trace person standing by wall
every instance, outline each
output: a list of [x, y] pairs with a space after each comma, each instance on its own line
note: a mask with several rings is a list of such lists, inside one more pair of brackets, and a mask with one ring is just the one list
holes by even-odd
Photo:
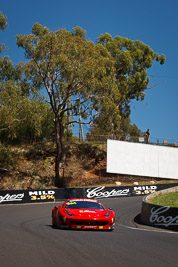
[[150, 140], [150, 134], [149, 129], [147, 129], [146, 134], [146, 143], [149, 144]]

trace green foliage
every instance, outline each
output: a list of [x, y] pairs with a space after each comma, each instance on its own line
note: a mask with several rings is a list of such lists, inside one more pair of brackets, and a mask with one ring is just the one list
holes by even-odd
[[[118, 116], [114, 117], [115, 116], [107, 116], [103, 113], [99, 113], [101, 114], [94, 120], [94, 123], [90, 129], [90, 134], [88, 134], [87, 139], [90, 140], [104, 140], [108, 138], [115, 138], [119, 140], [129, 140], [134, 142], [138, 142], [140, 136], [143, 136], [143, 134], [134, 123], [133, 126], [130, 121], [130, 118], [122, 118], [122, 120], [117, 120]], [[113, 121], [110, 119], [113, 118]]]
[[[3, 81], [9, 80], [10, 79], [14, 79], [15, 77], [15, 70], [14, 66], [8, 56], [4, 56], [4, 58], [0, 58], [0, 82]], [[0, 30], [4, 31], [7, 25], [7, 19], [1, 11], [0, 13]], [[2, 53], [5, 48], [6, 50], [5, 44], [0, 44], [0, 53]]]
[[0, 167], [7, 168], [12, 165], [16, 162], [16, 156], [12, 151], [11, 153], [11, 149], [7, 146], [3, 146], [0, 141]]
[[56, 159], [56, 176], [59, 176], [58, 164], [65, 162], [66, 155], [65, 154], [64, 137], [66, 128], [69, 124], [80, 123], [80, 120], [76, 121], [75, 117], [91, 120], [93, 115], [93, 109], [99, 109], [103, 94], [107, 95], [109, 98], [109, 93], [112, 89], [114, 76], [113, 63], [109, 54], [104, 56], [102, 54], [100, 49], [94, 45], [94, 43], [86, 40], [85, 31], [79, 27], [75, 28], [72, 33], [62, 29], [55, 32], [50, 32], [47, 28], [35, 23], [32, 29], [32, 34], [28, 35], [17, 35], [17, 44], [25, 50], [26, 58], [30, 60], [27, 63], [26, 73], [33, 87], [37, 86], [37, 88], [46, 89], [54, 116], [55, 130], [56, 150], [57, 154]]
[[[61, 117], [69, 110], [71, 115], [78, 116], [80, 111], [82, 118], [89, 116], [93, 107], [93, 99], [91, 95], [96, 96], [99, 89], [102, 94], [110, 79], [109, 74], [111, 74], [112, 64], [108, 58], [102, 57], [100, 52], [92, 42], [88, 42], [85, 37], [85, 31], [79, 27], [74, 28], [72, 33], [68, 32], [64, 29], [55, 32], [51, 32], [37, 23], [32, 28], [33, 35], [17, 36], [17, 40], [18, 46], [25, 49], [26, 57], [32, 60], [28, 63], [29, 79], [42, 87], [45, 87], [49, 97], [53, 112]], [[72, 98], [70, 108], [67, 107], [67, 103]]]
[[4, 31], [8, 24], [7, 22], [7, 18], [1, 11], [0, 14], [0, 30]]
[[[17, 35], [17, 45], [24, 49], [25, 54], [27, 61], [14, 66], [8, 57], [1, 58], [0, 61], [0, 135], [3, 141], [11, 141], [15, 140], [22, 143], [25, 140], [29, 142], [49, 137], [55, 133], [56, 149], [56, 177], [59, 173], [59, 164], [65, 162], [66, 151], [64, 143], [64, 136], [68, 136], [72, 134], [70, 126], [76, 123], [83, 123], [82, 120], [89, 122], [94, 122], [92, 130], [92, 134], [96, 133], [111, 134], [117, 136], [135, 136], [141, 133], [136, 125], [131, 125], [130, 120], [130, 104], [133, 99], [140, 100], [144, 100], [145, 95], [145, 91], [148, 87], [149, 82], [149, 78], [147, 74], [147, 69], [151, 67], [154, 60], [164, 65], [165, 60], [165, 56], [154, 52], [150, 47], [139, 41], [134, 41], [117, 36], [113, 39], [109, 33], [104, 34], [99, 37], [96, 44], [87, 40], [86, 31], [77, 25], [71, 32], [61, 29], [54, 32], [36, 22], [32, 28], [32, 33], [27, 35]], [[0, 12], [0, 29], [4, 30], [7, 25], [7, 18]], [[47, 95], [48, 104], [42, 99], [38, 95]], [[3, 46], [0, 47], [2, 52]]]
[[11, 80], [16, 80], [16, 71], [14, 66], [12, 62], [9, 58], [8, 56], [4, 56], [4, 58], [0, 58], [0, 82]]
[[[149, 81], [147, 74], [147, 68], [151, 67], [154, 60], [158, 61], [162, 65], [165, 61], [165, 56], [155, 53], [150, 47], [139, 41], [134, 41], [117, 36], [113, 39], [111, 35], [107, 33], [98, 37], [96, 46], [91, 42], [86, 40], [86, 31], [78, 26], [70, 33], [63, 29], [55, 32], [51, 32], [45, 27], [37, 23], [35, 23], [32, 29], [32, 34], [23, 36], [17, 35], [17, 42], [18, 46], [24, 48], [26, 57], [32, 60], [26, 64], [26, 69], [25, 74], [31, 82], [32, 87], [37, 88], [45, 87], [49, 97], [51, 106], [55, 116], [58, 116], [65, 125], [75, 123], [71, 120], [65, 121], [63, 117], [66, 112], [72, 119], [72, 116], [79, 116], [84, 119], [91, 118], [92, 120], [93, 111], [97, 112], [98, 116], [95, 120], [96, 124], [102, 119], [103, 124], [108, 123], [112, 131], [116, 134], [121, 133], [125, 119], [129, 118], [130, 114], [130, 103], [133, 99], [140, 100], [144, 100], [145, 95], [145, 91], [148, 87]], [[72, 104], [69, 109], [68, 103], [72, 98]]]
[[[103, 113], [98, 115], [98, 119], [95, 120], [95, 127], [99, 128], [103, 125], [108, 125], [106, 132], [108, 131], [113, 133], [122, 135], [124, 127], [123, 126], [130, 115], [130, 104], [133, 99], [139, 100], [143, 101], [145, 96], [145, 91], [148, 87], [149, 82], [149, 78], [147, 75], [147, 69], [151, 67], [154, 60], [158, 61], [162, 65], [165, 61], [165, 55], [160, 55], [156, 53], [147, 45], [139, 41], [133, 41], [123, 37], [117, 36], [113, 39], [110, 34], [107, 33], [97, 38], [98, 46], [100, 50], [103, 55], [108, 55], [106, 51], [110, 54], [114, 62], [115, 72], [115, 78], [113, 81], [115, 85], [115, 89], [111, 91], [109, 99], [111, 100], [110, 102], [106, 101], [102, 101], [101, 104], [102, 105], [101, 109]], [[105, 112], [110, 109], [108, 107], [109, 104], [111, 108], [115, 106], [115, 112]], [[116, 114], [118, 115], [116, 120]]]
[[[7, 22], [7, 18], [5, 16], [1, 11], [0, 14], [0, 30], [3, 31], [4, 31], [8, 24]], [[6, 48], [4, 44], [0, 44], [0, 53], [2, 53], [2, 51]]]
[[31, 142], [39, 139], [40, 138], [49, 137], [52, 131], [52, 127], [53, 125], [51, 113], [49, 107], [38, 99], [31, 100], [23, 95], [21, 88], [11, 81], [1, 83], [0, 106], [0, 136], [2, 141], [7, 143], [10, 142]]
[[73, 27], [72, 35], [81, 37], [82, 38], [86, 40], [86, 31], [84, 30], [79, 26], [78, 26], [74, 28]]

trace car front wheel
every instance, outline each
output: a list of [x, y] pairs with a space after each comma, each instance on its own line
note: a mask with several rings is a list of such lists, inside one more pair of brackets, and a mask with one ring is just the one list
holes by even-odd
[[55, 220], [54, 219], [54, 215], [52, 213], [52, 227], [56, 227]]
[[59, 212], [57, 214], [57, 227], [58, 229], [61, 228], [61, 218]]

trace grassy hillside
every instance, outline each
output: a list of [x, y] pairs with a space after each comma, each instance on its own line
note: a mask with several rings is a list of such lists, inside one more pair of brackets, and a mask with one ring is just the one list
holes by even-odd
[[176, 207], [178, 207], [178, 191], [174, 192], [171, 192], [158, 195], [151, 199], [150, 200], [151, 203], [163, 206]]

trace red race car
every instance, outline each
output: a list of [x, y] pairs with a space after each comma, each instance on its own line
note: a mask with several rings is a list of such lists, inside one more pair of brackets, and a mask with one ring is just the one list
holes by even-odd
[[114, 230], [115, 224], [115, 216], [114, 212], [110, 209], [105, 209], [105, 208], [99, 201], [91, 199], [79, 198], [74, 198], [66, 200], [61, 206], [55, 206], [52, 210], [52, 223], [53, 227], [61, 228], [74, 229], [93, 229], [100, 230], [98, 229], [107, 230]]

